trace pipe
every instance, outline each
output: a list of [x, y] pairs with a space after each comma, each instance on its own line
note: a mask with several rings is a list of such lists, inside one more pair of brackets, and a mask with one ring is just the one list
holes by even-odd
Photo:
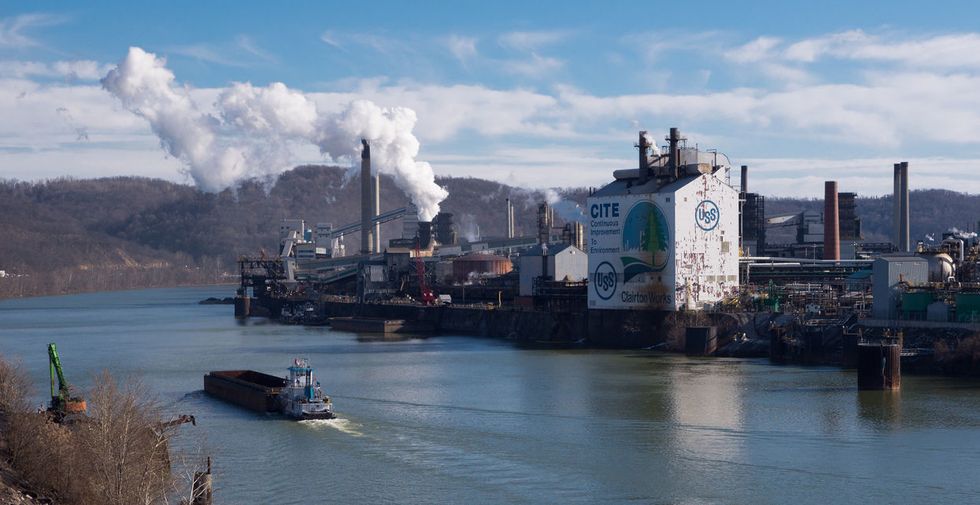
[[902, 241], [899, 249], [904, 252], [909, 252], [911, 247], [910, 240], [910, 214], [909, 193], [908, 170], [908, 162], [901, 162], [900, 166], [901, 170], [901, 190], [900, 229]]
[[372, 242], [370, 238], [372, 228], [371, 223], [372, 217], [371, 213], [372, 185], [371, 171], [370, 148], [366, 139], [362, 139], [361, 186], [361, 254], [371, 254]]
[[669, 143], [668, 164], [668, 170], [675, 181], [679, 176], [679, 158], [678, 143], [680, 139], [679, 129], [675, 127], [671, 127], [669, 131], [669, 135], [667, 139]]
[[741, 165], [740, 185], [740, 189], [742, 193], [748, 193], [748, 165]]
[[840, 260], [839, 208], [838, 195], [838, 186], [836, 181], [825, 181], [825, 188], [824, 229], [824, 245], [823, 260]]
[[639, 131], [639, 138], [638, 147], [639, 151], [638, 172], [638, 179], [637, 184], [642, 185], [646, 183], [649, 179], [650, 172], [648, 152], [650, 147], [647, 140], [647, 131]]
[[[373, 205], [372, 220], [375, 220], [380, 214], [380, 174], [376, 174], [373, 179], [372, 189], [373, 197]], [[382, 253], [380, 229], [382, 224], [378, 221], [374, 221], [373, 240], [373, 248], [375, 253]]]

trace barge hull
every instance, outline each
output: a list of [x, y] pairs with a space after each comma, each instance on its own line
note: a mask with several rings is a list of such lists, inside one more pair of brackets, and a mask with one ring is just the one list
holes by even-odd
[[262, 413], [279, 411], [278, 396], [280, 391], [286, 384], [286, 379], [250, 370], [228, 370], [226, 371], [213, 371], [204, 376], [204, 391], [210, 395], [225, 401]]

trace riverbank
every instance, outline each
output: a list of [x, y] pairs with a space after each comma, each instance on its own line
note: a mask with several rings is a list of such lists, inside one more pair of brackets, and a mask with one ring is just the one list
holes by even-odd
[[[228, 296], [233, 295], [239, 283], [235, 281], [225, 277], [220, 281], [202, 280], [189, 280], [185, 282], [153, 284], [146, 285], [142, 284], [125, 284], [115, 287], [83, 289], [68, 291], [52, 289], [43, 289], [32, 293], [22, 292], [16, 295], [10, 294], [11, 290], [0, 289], [0, 301], [44, 297], [56, 297], [86, 294], [120, 292], [150, 289], [185, 288], [230, 287]], [[0, 288], [4, 285], [8, 278], [0, 278]]]

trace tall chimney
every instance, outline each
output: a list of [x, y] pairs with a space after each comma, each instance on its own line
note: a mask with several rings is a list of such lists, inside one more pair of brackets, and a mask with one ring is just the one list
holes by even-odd
[[361, 186], [361, 254], [367, 254], [371, 253], [372, 242], [370, 235], [371, 235], [372, 185], [370, 152], [370, 148], [366, 139], [362, 139]]
[[647, 131], [639, 131], [639, 141], [637, 145], [639, 151], [638, 174], [638, 179], [637, 184], [642, 185], [648, 181], [650, 173], [648, 153], [650, 146], [647, 141]]
[[512, 237], [511, 204], [510, 200], [508, 197], [506, 200], [506, 213], [505, 217], [506, 223], [506, 231], [505, 235], [508, 239]]
[[[373, 219], [377, 218], [380, 214], [380, 174], [376, 174], [373, 179], [372, 190], [373, 195], [372, 202], [373, 207], [372, 218]], [[382, 252], [380, 230], [381, 226], [380, 222], [374, 221], [373, 240], [374, 241], [373, 248], [375, 253], [379, 253]]]
[[748, 174], [748, 165], [741, 165], [740, 185], [740, 189], [742, 193], [748, 193], [748, 186], [747, 182]]
[[679, 129], [675, 127], [671, 127], [669, 131], [669, 135], [667, 139], [669, 143], [668, 164], [668, 172], [674, 180], [675, 179], [679, 178], [680, 166], [680, 156], [678, 144], [680, 140], [683, 140], [680, 135]]
[[824, 233], [824, 248], [823, 259], [839, 261], [840, 257], [839, 211], [838, 200], [838, 186], [836, 181], [825, 181]]
[[893, 242], [897, 250], [901, 250], [902, 237], [900, 212], [902, 204], [901, 176], [902, 170], [900, 163], [894, 163], [893, 198]]
[[901, 252], [908, 252], [911, 250], [910, 237], [910, 217], [909, 194], [908, 171], [908, 162], [901, 162], [901, 196], [900, 223], [902, 243], [900, 245]]
[[510, 231], [509, 234], [509, 238], [513, 238], [516, 236], [515, 215], [515, 208], [513, 202], [510, 202], [509, 213], [509, 227]]

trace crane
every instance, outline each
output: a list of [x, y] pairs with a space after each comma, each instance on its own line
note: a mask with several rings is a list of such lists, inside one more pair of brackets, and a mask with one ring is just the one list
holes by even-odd
[[65, 378], [64, 374], [55, 343], [50, 343], [48, 346], [50, 377], [51, 381], [51, 404], [49, 410], [55, 417], [59, 421], [63, 419], [70, 414], [84, 414], [87, 409], [87, 405], [84, 399], [72, 395], [72, 387]]

